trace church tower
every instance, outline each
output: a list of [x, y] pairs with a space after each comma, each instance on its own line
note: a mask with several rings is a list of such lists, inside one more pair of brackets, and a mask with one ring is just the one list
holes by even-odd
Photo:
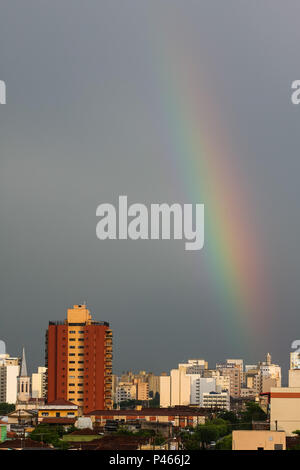
[[20, 402], [25, 402], [29, 401], [31, 395], [30, 392], [30, 378], [28, 375], [27, 371], [27, 367], [24, 346], [23, 349], [21, 368], [20, 375], [18, 378], [18, 394], [17, 401]]

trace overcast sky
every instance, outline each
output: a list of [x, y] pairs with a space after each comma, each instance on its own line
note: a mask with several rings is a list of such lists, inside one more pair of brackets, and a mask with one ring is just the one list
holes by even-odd
[[[44, 335], [49, 320], [63, 320], [70, 306], [86, 301], [95, 319], [109, 321], [114, 331], [114, 372], [145, 369], [156, 372], [167, 371], [188, 358], [205, 358], [211, 366], [227, 357], [243, 357], [248, 364], [261, 360], [269, 350], [276, 362], [287, 368], [291, 342], [300, 337], [299, 302], [300, 255], [299, 188], [299, 142], [300, 108], [291, 104], [291, 82], [300, 78], [299, 59], [299, 1], [183, 0], [88, 0], [84, 2], [77, 0], [10, 0], [0, 3], [0, 78], [7, 84], [7, 105], [0, 108], [0, 188], [1, 314], [0, 339], [5, 340], [9, 354], [19, 355], [24, 344], [31, 370], [44, 363]], [[244, 188], [255, 232], [251, 250], [257, 248], [268, 288], [266, 296], [266, 326], [260, 331], [261, 310], [253, 314], [251, 332], [241, 330], [234, 320], [242, 311], [231, 312], [221, 290], [227, 276], [211, 269], [208, 237], [203, 251], [186, 253], [182, 241], [101, 241], [96, 238], [96, 208], [102, 201], [116, 204], [119, 195], [126, 194], [131, 202], [149, 204], [157, 202], [196, 203], [197, 196], [188, 186], [186, 175], [191, 166], [184, 148], [178, 148], [176, 124], [194, 122], [175, 109], [176, 93], [183, 103], [196, 94], [201, 108], [218, 118], [215, 139], [221, 128], [235, 159], [221, 154], [212, 156], [232, 168], [238, 167], [239, 181], [232, 180], [233, 187]], [[166, 79], [166, 68], [185, 74], [192, 80], [175, 81]], [[214, 132], [211, 122], [208, 136], [204, 120], [199, 133], [213, 148]], [[202, 158], [208, 165], [212, 154], [203, 152]]]

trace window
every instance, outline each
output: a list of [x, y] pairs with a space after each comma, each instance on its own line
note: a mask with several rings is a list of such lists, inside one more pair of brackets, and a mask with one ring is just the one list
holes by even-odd
[[56, 412], [56, 417], [60, 417], [60, 412]]
[[69, 361], [70, 364], [75, 364], [75, 361]]
[[75, 353], [71, 353], [68, 355], [72, 356], [75, 356]]
[[42, 412], [42, 416], [49, 416], [49, 413], [47, 412]]
[[69, 371], [75, 371], [75, 369], [73, 368], [69, 368]]

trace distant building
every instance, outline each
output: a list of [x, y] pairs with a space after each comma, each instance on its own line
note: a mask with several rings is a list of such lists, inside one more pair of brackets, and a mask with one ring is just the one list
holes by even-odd
[[222, 376], [228, 376], [230, 381], [230, 396], [234, 398], [239, 398], [241, 394], [241, 383], [242, 383], [241, 379], [242, 373], [240, 364], [230, 363], [225, 362], [227, 363], [222, 363], [216, 364], [216, 369], [220, 371]]
[[191, 375], [190, 380], [191, 380], [190, 391], [190, 403], [194, 405], [204, 406], [203, 403], [203, 398], [204, 394], [211, 392], [216, 392], [216, 378], [207, 378], [199, 377], [199, 375], [194, 375], [196, 376]]
[[269, 392], [272, 387], [281, 387], [281, 366], [274, 364], [272, 364], [271, 355], [268, 353], [266, 357], [266, 361], [259, 364], [260, 380], [260, 393], [264, 393]]
[[[159, 394], [159, 383], [160, 379], [159, 376], [155, 376], [152, 372], [141, 371], [138, 373], [134, 373], [130, 371], [118, 377], [113, 375], [113, 384], [114, 400], [116, 404], [123, 400], [131, 399], [135, 399], [143, 401], [149, 400], [156, 397], [157, 394]], [[131, 384], [134, 387], [130, 387]], [[131, 398], [128, 398], [130, 394]]]
[[[220, 371], [212, 371], [207, 369], [207, 362], [201, 359], [197, 360], [190, 360], [186, 363], [180, 363], [177, 369], [170, 370], [170, 376], [162, 375], [160, 378], [160, 406], [163, 407], [185, 406], [190, 405], [205, 406], [203, 400], [204, 394], [212, 392], [216, 394], [223, 393], [228, 394], [230, 383], [230, 378], [225, 375], [223, 376]], [[217, 402], [223, 406], [225, 394], [223, 394]], [[238, 374], [240, 374], [240, 370], [238, 366], [230, 365], [229, 368], [235, 367]], [[226, 409], [227, 407], [227, 398], [226, 399]], [[238, 382], [240, 376], [238, 375]]]
[[145, 401], [149, 400], [149, 383], [145, 382], [139, 382], [136, 384], [137, 392], [137, 400], [141, 401]]
[[25, 350], [23, 347], [23, 350], [21, 366], [20, 374], [18, 378], [18, 388], [17, 401], [20, 402], [27, 402], [30, 400], [31, 396], [31, 379], [27, 371], [27, 366], [25, 354]]
[[0, 402], [5, 403], [15, 404], [17, 400], [18, 381], [18, 377], [20, 372], [20, 362], [19, 358], [14, 358], [9, 356], [9, 354], [0, 354]]
[[268, 393], [272, 387], [281, 387], [281, 366], [272, 363], [272, 359], [270, 354], [268, 353], [264, 362], [260, 362], [256, 365], [249, 365], [245, 366], [244, 381], [244, 385], [246, 388], [255, 390], [257, 396], [261, 393]]
[[47, 395], [47, 368], [45, 367], [38, 367], [38, 369], [37, 373], [33, 373], [31, 381], [32, 385], [32, 398], [45, 398]]
[[133, 400], [135, 400], [137, 396], [137, 388], [136, 384], [132, 384], [131, 382], [120, 382], [116, 389], [115, 399], [115, 403], [119, 404], [124, 401]]
[[134, 421], [158, 423], [171, 423], [175, 426], [183, 428], [188, 427], [195, 427], [200, 424], [204, 424], [207, 416], [210, 415], [208, 411], [201, 409], [185, 407], [176, 407], [172, 408], [144, 408], [132, 410], [97, 410], [93, 411], [88, 414], [91, 418], [95, 427], [101, 427], [105, 426], [106, 422], [110, 422], [114, 420], [125, 424]]
[[296, 351], [290, 353], [290, 370], [295, 369], [300, 369], [300, 352]]
[[216, 408], [230, 411], [230, 397], [229, 393], [226, 389], [225, 391], [217, 392], [214, 391], [208, 392], [203, 393], [202, 400], [202, 406], [203, 408], [207, 408], [216, 409]]

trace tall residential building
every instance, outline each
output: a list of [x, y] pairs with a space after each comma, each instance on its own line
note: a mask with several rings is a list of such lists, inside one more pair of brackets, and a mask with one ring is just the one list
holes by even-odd
[[236, 365], [235, 363], [230, 363], [226, 362], [226, 363], [217, 364], [216, 366], [217, 370], [219, 370], [223, 376], [228, 376], [230, 380], [230, 396], [234, 398], [239, 398], [241, 394], [241, 374], [242, 374], [240, 365]]
[[163, 407], [194, 404], [193, 401], [198, 400], [197, 389], [199, 384], [199, 380], [207, 369], [207, 362], [202, 359], [192, 359], [185, 363], [178, 364], [178, 368], [171, 370], [169, 376], [164, 375], [160, 376], [160, 406]]
[[75, 305], [72, 309], [67, 310], [67, 319], [62, 322], [50, 322], [46, 335], [46, 354], [47, 378], [48, 402], [60, 399], [68, 400], [82, 407], [84, 413], [95, 410], [112, 409], [112, 331], [107, 322], [94, 322], [86, 305]]
[[45, 398], [47, 394], [47, 368], [45, 367], [38, 367], [38, 371], [37, 372], [32, 374], [32, 398]]
[[[151, 398], [155, 398], [159, 392], [159, 384], [160, 380], [159, 376], [155, 376], [152, 372], [141, 371], [138, 373], [133, 373], [132, 371], [128, 371], [124, 373], [119, 377], [113, 375], [113, 394], [115, 403], [119, 403], [123, 400], [134, 399], [144, 401], [150, 400]], [[135, 386], [129, 391], [124, 389], [124, 384]]]
[[226, 359], [226, 363], [229, 364], [234, 364], [234, 365], [239, 367], [240, 369], [240, 376], [241, 386], [244, 382], [244, 364], [243, 359]]
[[5, 354], [0, 354], [0, 403], [4, 402], [12, 404], [15, 404], [17, 400], [18, 378], [20, 370], [19, 359], [15, 357], [11, 357], [7, 354], [3, 353]]

